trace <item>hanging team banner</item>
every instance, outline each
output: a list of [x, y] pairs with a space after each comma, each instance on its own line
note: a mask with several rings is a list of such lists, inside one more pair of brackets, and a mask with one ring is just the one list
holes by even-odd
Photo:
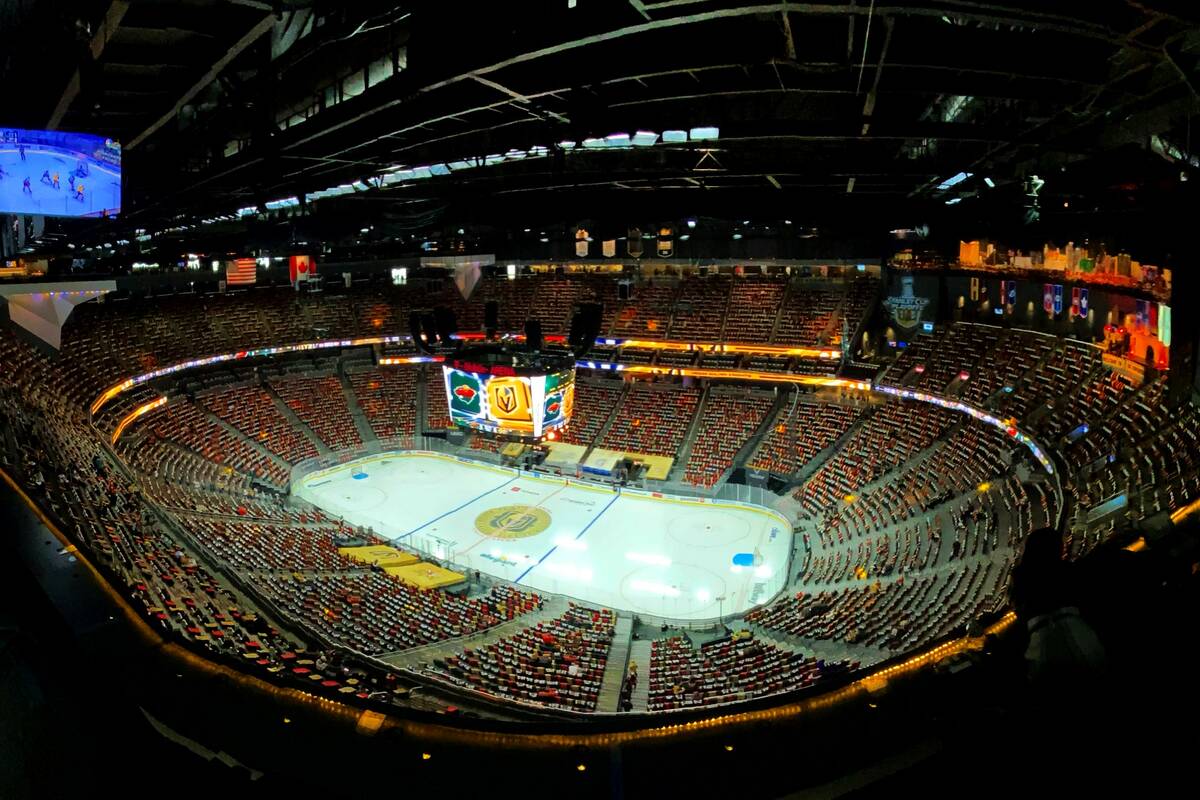
[[1014, 280], [1006, 280], [1002, 282], [1002, 292], [1004, 297], [1004, 301], [1007, 306], [1011, 307], [1015, 306], [1017, 299], [1017, 282]]
[[589, 249], [589, 234], [586, 229], [580, 228], [576, 231], [575, 252], [577, 257], [587, 257]]
[[1080, 308], [1079, 315], [1085, 318], [1088, 316], [1089, 310], [1089, 288], [1082, 288], [1078, 291], [1080, 292], [1079, 307]]
[[924, 309], [929, 303], [928, 299], [915, 295], [914, 286], [914, 277], [910, 275], [901, 275], [901, 295], [886, 298], [883, 303], [884, 307], [891, 313], [893, 319], [899, 327], [909, 331], [916, 328], [921, 321]]
[[1070, 311], [1070, 316], [1073, 318], [1080, 316], [1080, 287], [1072, 287], [1072, 295]]
[[673, 253], [673, 229], [668, 226], [664, 226], [659, 229], [657, 240], [657, 255], [660, 257], [670, 257]]
[[1048, 315], [1054, 312], [1054, 286], [1048, 283], [1044, 284], [1043, 305], [1044, 310]]
[[980, 294], [980, 287], [979, 278], [973, 276], [970, 280], [970, 291], [969, 296], [972, 301], [978, 301]]
[[1054, 284], [1053, 309], [1055, 314], [1060, 314], [1063, 309], [1063, 285], [1059, 284]]
[[640, 258], [643, 252], [642, 235], [640, 228], [636, 227], [632, 227], [628, 229], [627, 242], [627, 252], [630, 257], [635, 258]]
[[615, 257], [616, 251], [616, 239], [611, 239], [602, 241], [602, 253], [604, 257], [609, 258]]

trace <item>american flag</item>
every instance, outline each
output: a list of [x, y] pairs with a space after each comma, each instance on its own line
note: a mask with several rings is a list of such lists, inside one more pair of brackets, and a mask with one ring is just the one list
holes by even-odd
[[254, 258], [239, 258], [226, 263], [226, 276], [227, 284], [231, 286], [238, 285], [252, 285], [256, 283], [256, 262]]

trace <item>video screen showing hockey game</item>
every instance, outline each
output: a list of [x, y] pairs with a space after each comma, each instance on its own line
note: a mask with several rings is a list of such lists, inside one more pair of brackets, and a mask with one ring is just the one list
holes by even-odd
[[68, 217], [105, 217], [119, 214], [121, 205], [121, 148], [119, 142], [100, 136], [69, 132], [0, 128], [0, 213], [31, 214]]
[[543, 375], [498, 375], [474, 371], [466, 371], [447, 366], [443, 368], [450, 418], [454, 424], [475, 430], [540, 440], [548, 431], [560, 429], [569, 421], [574, 399], [574, 375], [572, 370]]

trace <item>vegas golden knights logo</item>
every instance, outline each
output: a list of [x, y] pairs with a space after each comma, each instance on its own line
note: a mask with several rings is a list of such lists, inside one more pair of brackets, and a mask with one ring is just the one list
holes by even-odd
[[475, 521], [476, 531], [491, 538], [512, 539], [524, 538], [534, 536], [544, 531], [549, 527], [551, 520], [550, 514], [540, 507], [521, 505], [510, 505], [487, 510], [478, 515]]
[[505, 414], [510, 415], [517, 409], [518, 405], [517, 397], [515, 389], [511, 386], [504, 386], [499, 388], [495, 395], [497, 408]]
[[520, 378], [512, 377], [494, 377], [487, 384], [488, 403], [490, 415], [500, 423], [514, 427], [533, 430], [533, 419], [529, 384]]

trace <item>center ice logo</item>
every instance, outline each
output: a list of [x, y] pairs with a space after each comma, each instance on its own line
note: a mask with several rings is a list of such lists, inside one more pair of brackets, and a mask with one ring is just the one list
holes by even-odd
[[478, 515], [475, 521], [476, 530], [483, 535], [491, 538], [510, 539], [525, 538], [537, 535], [549, 527], [551, 520], [550, 514], [542, 508], [524, 505], [510, 505], [487, 510]]

